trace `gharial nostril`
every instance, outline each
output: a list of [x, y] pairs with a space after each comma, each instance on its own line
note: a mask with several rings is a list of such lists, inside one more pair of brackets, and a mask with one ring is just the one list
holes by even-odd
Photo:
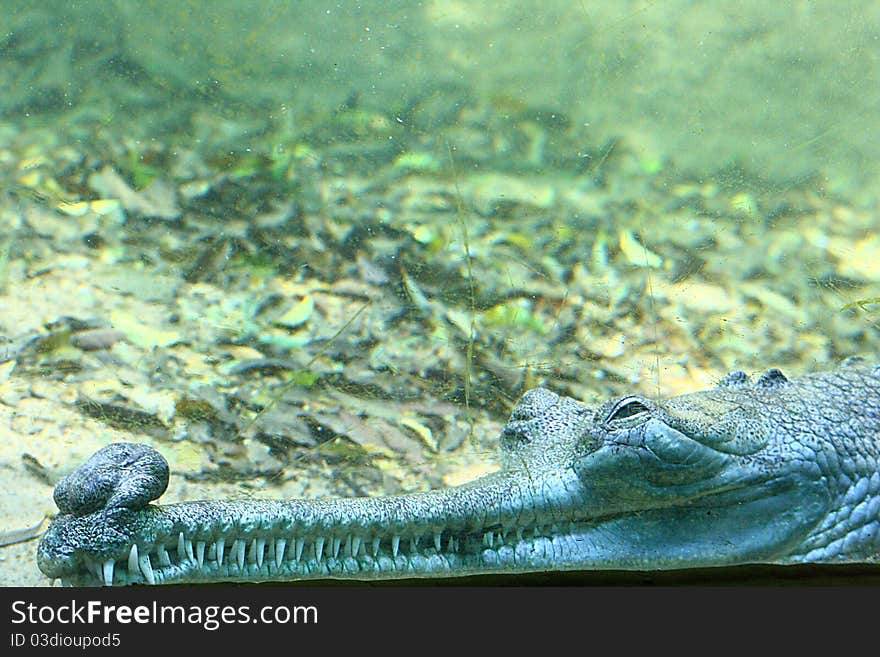
[[62, 479], [55, 487], [54, 499], [61, 512], [78, 516], [86, 515], [102, 509], [123, 507], [134, 509], [141, 508], [162, 495], [168, 486], [169, 470], [167, 461], [155, 450], [148, 446], [130, 443], [112, 443], [97, 452], [79, 468]]

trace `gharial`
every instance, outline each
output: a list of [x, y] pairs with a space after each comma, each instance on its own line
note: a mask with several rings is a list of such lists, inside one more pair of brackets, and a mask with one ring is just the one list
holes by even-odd
[[168, 484], [168, 465], [156, 451], [142, 444], [109, 444], [57, 485], [54, 496], [60, 511], [38, 545], [37, 562], [44, 575], [76, 585], [288, 580], [323, 578], [386, 579], [565, 570], [635, 569], [657, 570], [756, 563], [880, 562], [880, 367], [854, 357], [832, 371], [789, 380], [775, 368], [753, 380], [741, 371], [728, 374], [715, 388], [657, 401], [632, 394], [594, 408], [539, 387], [523, 395], [500, 436], [502, 470], [461, 486], [400, 496], [278, 501], [200, 501], [152, 506]]

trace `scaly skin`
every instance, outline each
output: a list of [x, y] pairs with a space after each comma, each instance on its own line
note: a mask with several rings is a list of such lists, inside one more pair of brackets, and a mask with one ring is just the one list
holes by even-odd
[[633, 395], [607, 402], [597, 410], [544, 389], [533, 389], [520, 400], [501, 436], [501, 471], [461, 486], [418, 494], [373, 498], [273, 501], [207, 501], [151, 506], [167, 485], [168, 465], [152, 448], [122, 443], [105, 447], [55, 488], [60, 513], [42, 538], [36, 559], [45, 575], [76, 585], [320, 579], [325, 578], [380, 579], [572, 570], [626, 569], [653, 570], [759, 563], [880, 562], [880, 368], [852, 358], [833, 371], [789, 381], [776, 369], [751, 382], [741, 371], [730, 374], [713, 389], [656, 401]]

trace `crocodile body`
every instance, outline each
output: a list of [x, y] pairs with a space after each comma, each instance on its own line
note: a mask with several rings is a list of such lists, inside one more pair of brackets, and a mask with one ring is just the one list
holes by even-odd
[[880, 367], [852, 358], [833, 371], [790, 380], [774, 369], [752, 380], [742, 372], [729, 373], [715, 388], [658, 401], [631, 394], [594, 408], [539, 387], [523, 395], [500, 437], [502, 470], [458, 487], [399, 496], [277, 501], [202, 501], [163, 505], [149, 504], [163, 492], [168, 480], [168, 464], [150, 447], [123, 443], [107, 446], [56, 486], [55, 497], [60, 511], [38, 546], [37, 563], [45, 575], [76, 585], [320, 579], [332, 578], [379, 579], [602, 569], [659, 570], [754, 563], [875, 563], [880, 561]]

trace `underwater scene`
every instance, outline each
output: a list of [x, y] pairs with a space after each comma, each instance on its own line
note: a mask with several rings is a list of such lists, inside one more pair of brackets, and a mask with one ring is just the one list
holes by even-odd
[[873, 563], [880, 558], [880, 372], [875, 368], [880, 321], [880, 4], [869, 0], [709, 3], [684, 0], [259, 2], [5, 1], [0, 60], [0, 580], [4, 586], [431, 577], [573, 570], [666, 570], [759, 563]]

